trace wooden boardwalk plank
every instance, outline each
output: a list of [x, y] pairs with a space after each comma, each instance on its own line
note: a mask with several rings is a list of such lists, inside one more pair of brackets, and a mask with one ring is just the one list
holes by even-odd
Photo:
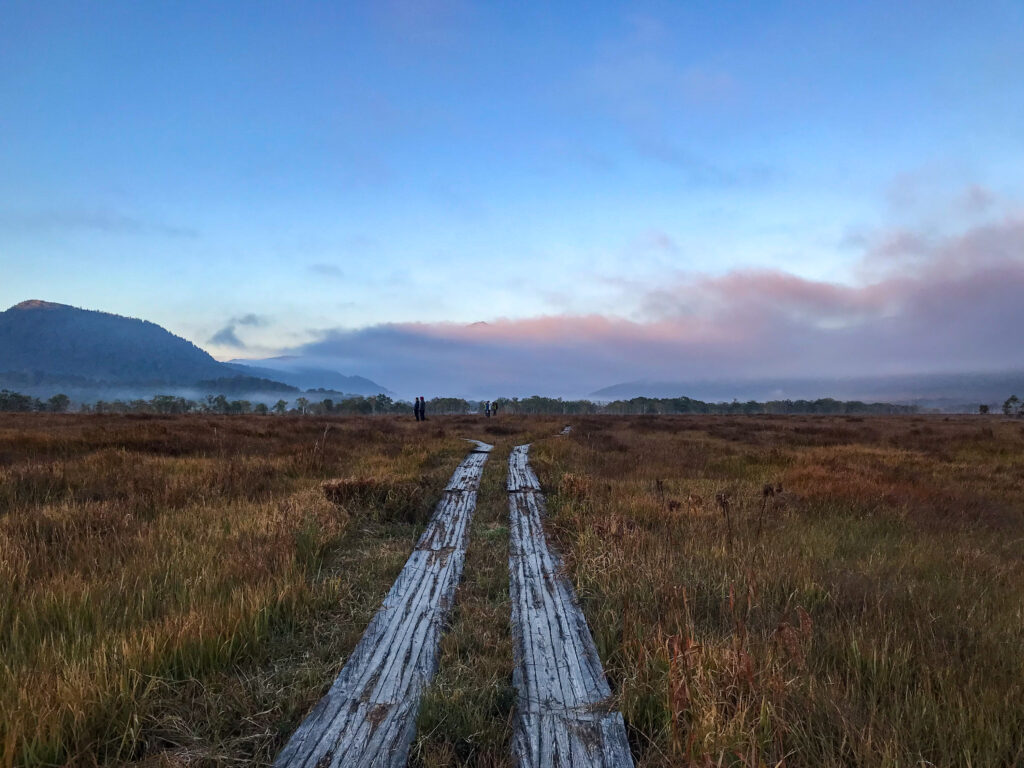
[[509, 471], [506, 489], [510, 492], [530, 490], [540, 491], [540, 483], [528, 462], [528, 445], [514, 447], [509, 459]]
[[406, 764], [422, 696], [437, 670], [440, 636], [463, 569], [468, 528], [476, 503], [476, 492], [491, 445], [474, 441], [477, 447], [461, 462], [411, 556], [331, 688], [300, 725], [274, 763], [277, 768], [344, 768], [353, 767], [396, 768]]
[[513, 680], [518, 696], [516, 729], [512, 751], [522, 768], [598, 768], [618, 768], [633, 766], [622, 714], [612, 709], [612, 696], [591, 634], [568, 579], [562, 574], [560, 558], [549, 549], [543, 529], [544, 498], [528, 461], [528, 445], [515, 447], [509, 459], [510, 545], [510, 581], [515, 654]]

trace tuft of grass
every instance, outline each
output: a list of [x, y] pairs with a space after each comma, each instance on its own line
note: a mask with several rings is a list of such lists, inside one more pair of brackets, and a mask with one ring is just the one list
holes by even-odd
[[422, 483], [415, 479], [401, 479], [393, 477], [368, 477], [362, 476], [327, 480], [320, 485], [326, 499], [347, 513], [362, 517], [373, 512], [392, 519], [401, 518], [413, 522], [423, 522], [425, 489]]

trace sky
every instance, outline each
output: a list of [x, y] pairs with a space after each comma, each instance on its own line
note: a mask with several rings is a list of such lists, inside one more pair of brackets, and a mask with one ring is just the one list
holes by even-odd
[[152, 320], [225, 359], [289, 355], [376, 380], [400, 393], [583, 394], [621, 381], [773, 376], [849, 376], [1024, 368], [1024, 95], [1024, 2], [483, 3], [397, 0], [372, 3], [0, 2], [0, 306], [37, 298]]

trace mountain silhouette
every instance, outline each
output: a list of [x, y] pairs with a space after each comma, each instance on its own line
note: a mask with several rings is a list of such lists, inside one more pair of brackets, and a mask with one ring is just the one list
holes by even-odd
[[31, 299], [0, 313], [0, 374], [43, 374], [53, 378], [69, 377], [111, 384], [191, 384], [203, 379], [213, 379], [227, 375], [223, 366], [210, 355], [190, 342], [149, 321]]
[[104, 387], [123, 389], [186, 388], [214, 392], [235, 391], [298, 392], [297, 387], [337, 389], [338, 384], [353, 385], [341, 391], [351, 394], [374, 394], [388, 390], [363, 377], [347, 377], [334, 371], [306, 369], [297, 372], [219, 362], [201, 348], [154, 323], [144, 320], [32, 299], [0, 312], [0, 385], [33, 389], [68, 386], [78, 389]]

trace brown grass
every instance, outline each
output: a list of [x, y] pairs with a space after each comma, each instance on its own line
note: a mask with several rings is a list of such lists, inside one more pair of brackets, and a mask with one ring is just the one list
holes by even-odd
[[562, 419], [438, 417], [425, 424], [393, 418], [142, 417], [0, 416], [0, 585], [0, 693], [0, 765], [267, 765], [343, 664], [406, 558], [446, 479], [467, 449], [460, 437], [480, 437], [498, 445], [484, 475], [452, 627], [443, 640], [440, 672], [424, 703], [413, 765], [507, 766], [512, 707], [504, 463], [511, 445], [533, 440], [532, 461], [549, 495], [549, 531], [563, 553], [621, 707], [639, 766], [1017, 765], [1024, 763], [1024, 621], [1024, 432], [1019, 423], [968, 417], [578, 417], [569, 436], [554, 438]]
[[566, 556], [628, 725], [639, 765], [1009, 765], [1024, 762], [1024, 663], [1019, 652], [1024, 636], [1019, 607], [1024, 603], [1024, 436], [1019, 425], [971, 418], [901, 417], [850, 419], [839, 417], [663, 417], [624, 419], [580, 419], [570, 437], [537, 445], [534, 462], [550, 495], [551, 528]]
[[[329, 682], [404, 561], [413, 540], [466, 446], [455, 437], [460, 425], [435, 419], [428, 432], [410, 420], [186, 417], [166, 418], [0, 416], [0, 584], [0, 702], [0, 766], [120, 763], [148, 755], [177, 760], [268, 762], [293, 726]], [[375, 479], [331, 504], [320, 484], [337, 475]]]

